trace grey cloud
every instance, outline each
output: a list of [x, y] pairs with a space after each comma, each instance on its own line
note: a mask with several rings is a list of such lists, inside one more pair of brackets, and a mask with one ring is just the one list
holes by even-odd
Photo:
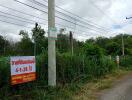
[[[77, 26], [74, 24], [56, 18], [56, 23], [59, 23], [64, 25], [67, 26], [73, 27], [73, 29], [67, 29], [67, 31], [71, 31], [69, 30], [75, 31], [75, 37], [81, 40], [85, 39], [86, 38], [100, 36], [112, 36], [114, 32], [124, 32], [121, 30], [125, 30], [131, 33], [132, 29], [131, 30], [131, 26], [125, 19], [124, 21], [125, 16], [129, 16], [132, 15], [132, 13], [130, 13], [132, 8], [131, 5], [132, 1], [130, 0], [92, 0], [94, 4], [94, 5], [91, 4], [89, 0], [56, 0], [56, 4], [61, 7], [67, 10], [91, 21], [101, 26], [110, 28], [113, 31], [111, 32], [95, 32], [88, 29]], [[38, 16], [47, 20], [48, 18], [47, 14], [37, 11], [23, 5], [17, 3], [12, 0], [1, 0], [0, 3], [0, 4], [11, 7], [11, 8], [19, 10], [33, 15]], [[21, 27], [0, 22], [1, 27], [0, 30], [1, 33], [8, 33], [12, 34], [8, 36], [13, 37], [13, 33], [15, 36], [19, 36], [18, 35], [19, 30], [24, 29], [29, 30], [27, 31], [31, 32], [29, 28]], [[8, 9], [2, 8], [0, 6], [0, 11], [2, 11], [20, 16], [31, 20], [34, 20], [38, 22], [39, 22], [46, 24], [41, 26], [43, 27], [47, 27], [47, 21], [42, 20], [26, 15], [12, 11]], [[17, 23], [28, 27], [34, 27], [34, 24], [31, 24], [14, 20], [9, 19], [0, 16], [0, 20], [4, 20]], [[35, 5], [32, 3], [26, 1], [28, 0], [19, 0], [29, 4], [29, 3], [32, 5], [39, 8], [40, 9], [47, 11], [47, 9], [46, 8]], [[64, 18], [70, 21], [74, 22], [76, 21], [68, 17], [64, 17], [63, 15], [57, 14], [56, 15]], [[116, 30], [111, 27], [115, 25], [119, 25], [124, 26], [120, 29]], [[47, 5], [43, 0], [36, 0], [43, 3]], [[87, 31], [87, 33], [81, 32], [76, 30], [80, 30]], [[64, 26], [58, 26], [57, 24], [58, 28], [64, 28]], [[102, 13], [98, 8], [102, 9], [102, 10], [105, 14]], [[88, 36], [88, 37], [81, 35], [81, 33], [82, 33]], [[109, 16], [112, 19], [111, 21], [108, 17]], [[115, 21], [118, 23], [113, 22], [112, 20], [116, 20]], [[93, 28], [92, 26], [88, 26], [88, 27]], [[93, 6], [95, 5], [99, 7], [97, 7]], [[65, 12], [65, 14], [69, 14], [67, 13]], [[77, 20], [77, 24], [79, 24]], [[63, 10], [58, 10], [61, 11]]]

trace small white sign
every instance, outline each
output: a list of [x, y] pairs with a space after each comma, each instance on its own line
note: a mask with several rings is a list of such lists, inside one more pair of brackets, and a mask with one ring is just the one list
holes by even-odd
[[57, 28], [49, 28], [49, 38], [57, 38]]
[[119, 56], [116, 56], [116, 59], [118, 63], [119, 61]]

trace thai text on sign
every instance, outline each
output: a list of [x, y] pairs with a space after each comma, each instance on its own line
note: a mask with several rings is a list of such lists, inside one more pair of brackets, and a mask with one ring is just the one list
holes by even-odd
[[35, 61], [35, 57], [33, 56], [22, 56], [18, 57], [11, 57], [10, 63], [11, 65], [11, 84], [14, 85], [28, 82], [36, 80], [36, 69], [35, 64], [36, 66]]

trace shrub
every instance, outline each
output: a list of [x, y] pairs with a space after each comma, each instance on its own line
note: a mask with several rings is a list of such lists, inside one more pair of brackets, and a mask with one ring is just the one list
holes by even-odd
[[122, 67], [132, 69], [132, 57], [130, 56], [123, 56], [125, 57], [121, 57], [120, 62], [120, 64]]
[[79, 59], [81, 58], [78, 56], [73, 55], [75, 56], [71, 56], [71, 54], [69, 53], [59, 54], [58, 52], [57, 57], [57, 81], [63, 83], [70, 82], [76, 78], [78, 76], [79, 76], [82, 71], [83, 59]]
[[[89, 57], [81, 55], [80, 56], [74, 55], [72, 57], [71, 53], [62, 53], [64, 54], [57, 53], [57, 82], [58, 84], [62, 84], [71, 83], [77, 81], [81, 81], [87, 79], [87, 80], [91, 79], [95, 77], [97, 78], [102, 76], [113, 71], [115, 69], [115, 65], [113, 61], [109, 60], [107, 57], [103, 57], [98, 60], [96, 57]], [[47, 53], [40, 55], [36, 57], [37, 65], [37, 80], [34, 82], [30, 82], [29, 85], [28, 84], [24, 86], [22, 84], [21, 87], [24, 88], [25, 86], [33, 86], [34, 83], [36, 87], [37, 86], [42, 86], [47, 85], [48, 77], [48, 58]], [[9, 84], [10, 82], [10, 72], [9, 57], [7, 61], [7, 59], [3, 58], [3, 62], [5, 63], [0, 63], [0, 70], [1, 84]]]
[[10, 76], [9, 78], [10, 72], [9, 59], [8, 57], [2, 57], [0, 60], [0, 86], [2, 86], [6, 84], [9, 84], [10, 82]]
[[115, 70], [116, 66], [114, 62], [110, 60], [106, 57], [101, 57], [103, 58], [98, 59], [95, 57], [79, 56], [75, 56], [77, 55], [72, 56], [69, 54], [58, 54], [57, 57], [57, 78], [58, 82], [65, 83], [69, 82], [68, 83], [78, 80], [82, 80], [80, 79], [85, 77], [89, 79], [90, 79], [94, 77], [100, 77]]
[[86, 43], [83, 48], [84, 54], [88, 57], [94, 56], [95, 58], [100, 59], [104, 54], [104, 50], [97, 45], [96, 44], [92, 44]]

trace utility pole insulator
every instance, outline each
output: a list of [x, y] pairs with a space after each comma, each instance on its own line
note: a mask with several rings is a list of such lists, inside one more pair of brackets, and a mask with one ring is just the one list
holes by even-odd
[[39, 27], [38, 26], [38, 23], [35, 23], [35, 28]]

